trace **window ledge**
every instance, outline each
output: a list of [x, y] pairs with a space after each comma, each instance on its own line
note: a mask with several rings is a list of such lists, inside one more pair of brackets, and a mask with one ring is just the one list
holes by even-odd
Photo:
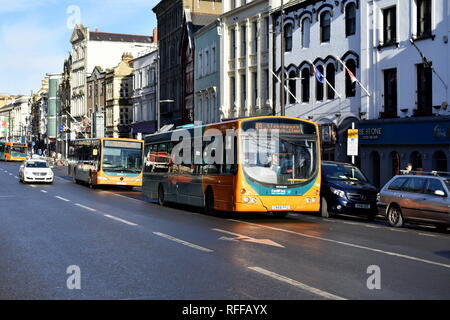
[[435, 40], [436, 36], [435, 34], [428, 33], [424, 33], [424, 34], [413, 37], [413, 41], [415, 42], [418, 41], [431, 39], [433, 41]]
[[385, 48], [387, 48], [395, 46], [397, 49], [399, 46], [399, 42], [391, 42], [384, 44], [380, 43], [377, 47], [377, 48], [379, 51]]

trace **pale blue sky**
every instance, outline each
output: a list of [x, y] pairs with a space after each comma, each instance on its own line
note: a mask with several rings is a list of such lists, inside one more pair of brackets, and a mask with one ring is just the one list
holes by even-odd
[[153, 30], [156, 26], [156, 18], [151, 9], [160, 1], [158, 0], [21, 0], [0, 0], [0, 93], [17, 94], [30, 94], [31, 90], [36, 91], [40, 88], [40, 82], [47, 72], [62, 72], [64, 59], [68, 56], [71, 47], [69, 42], [72, 30], [67, 27], [74, 21], [73, 5], [80, 10], [80, 22], [92, 29], [98, 28], [99, 31], [151, 35]]

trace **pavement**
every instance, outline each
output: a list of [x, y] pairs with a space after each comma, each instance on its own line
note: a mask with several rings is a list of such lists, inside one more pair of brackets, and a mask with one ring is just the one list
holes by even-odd
[[65, 168], [55, 168], [56, 177], [53, 185], [24, 185], [17, 180], [19, 164], [0, 162], [0, 299], [179, 299], [183, 300], [208, 299], [272, 300], [399, 299], [450, 299], [450, 232], [439, 233], [432, 227], [409, 225], [401, 229], [390, 228], [383, 220], [369, 222], [361, 218], [345, 216], [324, 219], [315, 214], [294, 214], [282, 219], [263, 214], [230, 214], [219, 217], [204, 215], [198, 209], [179, 206], [162, 207], [145, 199], [139, 189], [128, 191], [118, 188], [105, 188], [92, 190], [85, 186], [76, 184], [68, 177]]

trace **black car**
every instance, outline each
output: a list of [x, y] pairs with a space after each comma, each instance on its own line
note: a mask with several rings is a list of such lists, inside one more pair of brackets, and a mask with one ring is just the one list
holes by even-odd
[[374, 185], [370, 184], [364, 174], [355, 166], [351, 164], [338, 162], [324, 161], [322, 164], [322, 177], [321, 200], [321, 215], [324, 217], [329, 217], [329, 214], [338, 214], [342, 213], [367, 216], [369, 220], [373, 220], [377, 214], [377, 189]]

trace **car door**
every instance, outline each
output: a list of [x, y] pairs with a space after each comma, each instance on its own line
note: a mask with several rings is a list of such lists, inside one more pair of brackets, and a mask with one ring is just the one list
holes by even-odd
[[[443, 223], [448, 223], [450, 211], [450, 200], [449, 195], [441, 181], [437, 178], [428, 178], [427, 181], [427, 185], [425, 189], [425, 193], [423, 198], [420, 202], [422, 210], [418, 218], [429, 221]], [[437, 195], [436, 192], [441, 193], [444, 195]]]
[[399, 196], [399, 202], [405, 219], [417, 219], [422, 216], [421, 211], [421, 201], [423, 201], [424, 196], [424, 192], [426, 181], [426, 179], [421, 177], [410, 177], [406, 182], [402, 188], [402, 191]]

